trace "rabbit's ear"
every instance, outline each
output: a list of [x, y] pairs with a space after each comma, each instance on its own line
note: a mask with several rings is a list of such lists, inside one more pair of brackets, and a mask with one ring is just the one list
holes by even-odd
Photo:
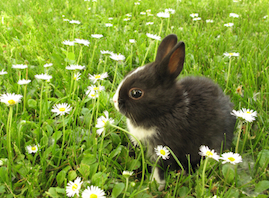
[[157, 69], [159, 73], [159, 74], [162, 78], [166, 79], [168, 78], [172, 80], [176, 78], [180, 73], [182, 71], [185, 58], [185, 46], [184, 42], [178, 42], [174, 47], [163, 59], [158, 65], [157, 63]]
[[162, 41], [159, 46], [158, 49], [155, 61], [156, 62], [158, 63], [162, 61], [165, 56], [171, 51], [176, 44], [177, 42], [177, 36], [173, 34], [166, 36]]

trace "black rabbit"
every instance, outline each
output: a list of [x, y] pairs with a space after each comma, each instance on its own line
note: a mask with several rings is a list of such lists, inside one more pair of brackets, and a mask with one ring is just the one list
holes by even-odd
[[[173, 151], [184, 168], [188, 169], [188, 160], [186, 156], [190, 154], [190, 162], [193, 167], [200, 162], [199, 147], [205, 145], [220, 152], [220, 148], [229, 147], [232, 141], [236, 118], [230, 114], [232, 107], [229, 97], [225, 96], [220, 87], [209, 79], [202, 77], [186, 77], [178, 81], [176, 78], [182, 72], [185, 56], [185, 46], [184, 42], [177, 43], [177, 35], [169, 35], [163, 39], [158, 49], [156, 59], [154, 62], [138, 68], [129, 73], [120, 84], [113, 98], [114, 104], [117, 110], [127, 118], [127, 125], [130, 132], [147, 147], [148, 154], [153, 161], [158, 158], [153, 149], [160, 145], [167, 146]], [[164, 172], [168, 166], [172, 169], [177, 169], [178, 165], [171, 156], [168, 160], [159, 160], [163, 169], [156, 168], [153, 174], [153, 178], [159, 183], [159, 190], [163, 189], [165, 185]], [[130, 137], [133, 143], [137, 144], [134, 138]]]

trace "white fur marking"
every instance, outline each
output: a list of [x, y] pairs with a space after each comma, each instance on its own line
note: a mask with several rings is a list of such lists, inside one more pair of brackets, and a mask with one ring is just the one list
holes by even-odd
[[151, 181], [157, 180], [156, 181], [159, 185], [158, 190], [161, 191], [164, 189], [165, 185], [165, 180], [161, 180], [159, 176], [159, 171], [160, 171], [158, 167], [154, 167], [156, 168], [154, 169], [152, 174], [151, 177]]

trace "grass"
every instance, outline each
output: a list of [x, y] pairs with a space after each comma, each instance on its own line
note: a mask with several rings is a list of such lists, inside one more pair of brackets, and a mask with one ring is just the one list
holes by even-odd
[[[4, 69], [8, 74], [0, 76], [0, 93], [14, 93], [23, 95], [22, 102], [11, 108], [2, 103], [0, 105], [0, 158], [3, 163], [0, 167], [0, 197], [66, 197], [65, 190], [67, 183], [81, 177], [83, 181], [80, 194], [88, 186], [92, 185], [100, 187], [108, 197], [213, 197], [269, 197], [269, 179], [268, 100], [269, 88], [268, 79], [269, 55], [268, 18], [263, 17], [268, 14], [269, 2], [264, 0], [244, 0], [237, 2], [230, 0], [155, 1], [141, 0], [139, 5], [134, 5], [135, 1], [116, 1], [102, 0], [96, 2], [79, 0], [57, 0], [53, 1], [14, 0], [0, 2], [0, 70]], [[184, 175], [179, 172], [169, 172], [165, 190], [159, 193], [155, 184], [149, 181], [150, 174], [147, 165], [155, 164], [144, 158], [144, 150], [137, 147], [132, 155], [128, 148], [131, 144], [127, 134], [125, 120], [114, 108], [111, 99], [118, 85], [125, 75], [134, 68], [153, 61], [159, 41], [155, 41], [147, 37], [146, 33], [158, 34], [162, 38], [171, 33], [176, 34], [186, 45], [186, 60], [181, 77], [192, 75], [209, 77], [219, 84], [235, 105], [234, 109], [248, 108], [257, 111], [258, 115], [256, 122], [245, 124], [237, 142], [239, 129], [235, 130], [234, 143], [230, 150], [234, 152], [238, 141], [238, 150], [244, 161], [238, 165], [222, 164], [210, 159], [202, 162], [196, 172]], [[96, 99], [89, 99], [85, 93], [87, 87], [93, 84], [88, 78], [88, 74], [99, 74], [107, 72], [109, 77], [97, 83], [105, 87]], [[109, 117], [114, 119], [114, 126], [108, 126], [100, 136], [96, 132], [97, 120], [106, 109], [109, 113]], [[69, 115], [59, 116], [51, 112], [53, 105], [66, 102], [73, 108]], [[81, 79], [75, 82], [72, 77], [75, 72], [64, 69], [72, 63], [86, 66], [81, 72]], [[119, 62], [110, 59], [108, 55], [102, 55], [99, 50], [107, 50], [123, 54], [127, 59]], [[76, 37], [90, 41], [89, 47], [79, 44], [72, 46], [62, 45], [63, 40], [73, 41]], [[165, 8], [175, 9], [175, 14], [171, 14], [167, 20], [156, 17], [157, 12], [163, 12]], [[46, 72], [53, 77], [49, 82], [35, 79], [35, 75]], [[38, 152], [29, 154], [25, 148], [30, 145], [39, 145]], [[222, 55], [226, 52], [238, 52], [241, 56], [228, 58]], [[25, 64], [29, 67], [23, 70], [10, 68], [14, 64]], [[17, 84], [18, 80], [24, 78], [32, 80], [27, 86]], [[121, 174], [125, 170], [134, 171], [134, 175], [127, 179]], [[192, 22], [191, 13], [198, 13], [202, 20]], [[236, 88], [243, 85], [243, 96], [236, 94]], [[71, 24], [63, 19], [79, 20], [82, 24]], [[150, 8], [153, 16], [140, 15]], [[90, 34], [103, 34], [101, 39], [92, 38]], [[240, 14], [239, 18], [228, 17], [230, 13]], [[234, 22], [234, 27], [225, 27], [224, 23]], [[43, 68], [45, 63], [53, 63], [53, 67]], [[131, 16], [129, 21], [124, 21], [128, 12]], [[136, 44], [130, 44], [129, 39], [136, 39]], [[214, 23], [206, 23], [205, 19], [213, 19]], [[106, 27], [104, 23], [111, 23], [114, 27]], [[155, 22], [147, 26], [146, 22]]]

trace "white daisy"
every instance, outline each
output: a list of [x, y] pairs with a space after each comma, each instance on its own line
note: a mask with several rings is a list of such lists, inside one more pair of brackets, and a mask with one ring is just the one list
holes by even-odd
[[12, 68], [19, 69], [24, 69], [28, 67], [27, 65], [19, 64], [15, 64], [17, 65], [12, 65]]
[[146, 15], [146, 12], [140, 12], [140, 15]]
[[30, 146], [26, 146], [26, 150], [27, 150], [29, 154], [34, 153], [36, 153], [38, 150], [39, 145], [33, 145], [35, 146], [28, 145]]
[[162, 37], [148, 33], [145, 34], [150, 38], [157, 40], [159, 40], [160, 42], [161, 38]]
[[139, 2], [135, 2], [134, 5], [140, 5], [140, 3]]
[[196, 17], [198, 17], [198, 13], [193, 13], [189, 15], [193, 18]]
[[113, 20], [113, 17], [109, 17], [108, 20]]
[[231, 53], [225, 52], [223, 55], [230, 58], [230, 57], [235, 56], [233, 57], [238, 57], [239, 55], [239, 53], [232, 53], [234, 52]]
[[81, 70], [85, 69], [85, 66], [77, 65], [69, 65], [71, 66], [67, 66], [66, 69], [69, 70]]
[[242, 162], [242, 158], [238, 153], [228, 152], [229, 153], [225, 153], [221, 155], [220, 159], [225, 160], [221, 163], [224, 164], [228, 162], [232, 164], [236, 164]]
[[224, 26], [229, 27], [231, 27], [235, 24], [233, 23], [226, 23], [228, 24], [224, 24]]
[[93, 75], [89, 74], [89, 79], [94, 83], [96, 83], [98, 79], [99, 80], [103, 80], [103, 79], [108, 77], [108, 75], [106, 71], [105, 73], [101, 74]]
[[91, 186], [89, 187], [88, 185], [87, 189], [82, 192], [82, 198], [106, 198], [105, 193], [103, 190], [96, 186]]
[[103, 37], [103, 35], [101, 34], [91, 34], [91, 37], [96, 38], [98, 39]]
[[69, 22], [71, 20], [67, 19], [63, 19], [63, 21], [68, 21]]
[[73, 79], [77, 81], [81, 79], [81, 77], [80, 79], [81, 73], [78, 72], [74, 74]]
[[74, 24], [80, 24], [81, 22], [77, 20], [72, 20], [70, 21], [69, 22], [69, 23]]
[[110, 51], [105, 50], [107, 51], [104, 50], [99, 51], [102, 53], [100, 54], [109, 54], [110, 55], [114, 53]]
[[210, 150], [208, 146], [202, 145], [201, 145], [199, 149], [200, 149], [199, 155], [200, 154], [202, 156], [204, 156], [215, 159], [217, 161], [219, 161], [220, 156], [218, 155], [217, 154], [214, 150]]
[[268, 18], [268, 15], [266, 15], [262, 18], [264, 19]]
[[88, 40], [80, 39], [76, 38], [74, 42], [80, 44], [82, 44], [86, 46], [89, 46], [90, 42]]
[[238, 18], [239, 16], [239, 15], [234, 13], [230, 13], [229, 16], [231, 17]]
[[128, 13], [126, 15], [127, 17], [131, 17], [132, 15]]
[[55, 115], [65, 115], [66, 113], [69, 114], [72, 109], [72, 107], [70, 107], [70, 105], [66, 103], [62, 103], [60, 104], [56, 104], [54, 105], [52, 110], [51, 111], [55, 113], [57, 114]]
[[66, 187], [66, 192], [68, 197], [72, 197], [76, 194], [78, 197], [79, 195], [79, 191], [83, 182], [82, 182], [80, 177], [77, 177], [74, 182], [70, 181], [68, 183]]
[[3, 68], [0, 72], [0, 75], [4, 75], [7, 74], [6, 70], [5, 72]]
[[87, 89], [89, 90], [86, 90], [86, 94], [89, 98], [94, 99], [98, 98], [99, 95], [98, 92], [91, 90]]
[[111, 59], [118, 61], [124, 61], [125, 60], [125, 56], [121, 54], [118, 54], [112, 53], [110, 56]]
[[131, 43], [135, 43], [137, 41], [134, 39], [129, 39], [130, 44]]
[[114, 25], [110, 23], [106, 23], [105, 26], [108, 27], [112, 27]]
[[245, 109], [247, 108], [241, 108], [243, 109], [238, 111], [234, 110], [231, 112], [231, 116], [232, 115], [236, 116], [238, 118], [248, 122], [253, 122], [257, 116], [257, 112], [253, 110]]
[[21, 79], [23, 80], [19, 80], [18, 83], [20, 85], [25, 85], [30, 83], [31, 81], [32, 80]]
[[132, 177], [133, 171], [123, 171], [122, 174], [124, 177], [129, 178], [131, 175]]
[[87, 89], [91, 91], [95, 91], [96, 92], [105, 90], [105, 87], [104, 86], [100, 86], [100, 84], [98, 87], [94, 85], [90, 85], [92, 86], [88, 86]]
[[99, 135], [101, 135], [104, 130], [106, 125], [108, 122], [112, 124], [114, 123], [114, 120], [110, 118], [109, 119], [109, 115], [108, 111], [106, 111], [102, 112], [106, 115], [104, 116], [106, 117], [102, 116], [97, 119], [97, 123], [95, 127], [98, 128], [97, 133]]
[[51, 75], [45, 74], [38, 74], [40, 75], [35, 75], [35, 78], [38, 79], [50, 81], [50, 79], [53, 77]]
[[129, 21], [131, 19], [129, 18], [124, 18], [123, 21]]
[[21, 98], [24, 96], [18, 94], [12, 93], [13, 94], [8, 93], [6, 94], [2, 94], [0, 97], [0, 101], [4, 103], [8, 106], [12, 106], [20, 102], [21, 102]]
[[213, 23], [214, 21], [210, 19], [206, 20], [206, 23]]
[[171, 8], [167, 8], [169, 9], [165, 9], [165, 13], [166, 12], [173, 14], [175, 13], [175, 10]]
[[202, 20], [201, 19], [201, 17], [197, 17], [195, 18], [191, 19], [194, 21]]
[[147, 22], [146, 25], [153, 25], [155, 23], [153, 22]]
[[52, 66], [54, 64], [50, 63], [46, 63], [44, 66], [45, 68], [48, 67]]
[[161, 145], [159, 145], [155, 148], [154, 149], [157, 155], [158, 156], [162, 157], [164, 160], [169, 159], [169, 154], [170, 154], [169, 150], [165, 147]]
[[75, 42], [74, 41], [66, 40], [61, 43], [65, 45], [74, 46], [75, 44]]
[[157, 12], [157, 17], [164, 18], [169, 18], [170, 17], [170, 13], [168, 12], [159, 12], [158, 14]]

